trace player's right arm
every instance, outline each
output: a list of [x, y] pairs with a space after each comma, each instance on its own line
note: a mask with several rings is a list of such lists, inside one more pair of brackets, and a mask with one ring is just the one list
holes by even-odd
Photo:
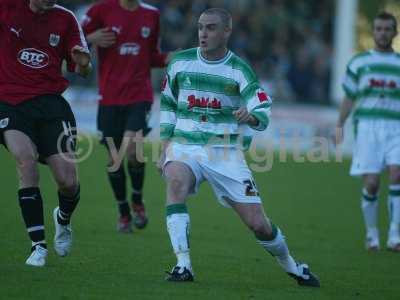
[[340, 106], [339, 116], [337, 121], [336, 128], [336, 143], [338, 144], [342, 143], [344, 136], [344, 130], [343, 132], [344, 125], [347, 119], [353, 110], [354, 104], [357, 99], [358, 89], [358, 78], [357, 71], [354, 66], [354, 60], [351, 60], [347, 67], [345, 76], [342, 85], [343, 89], [345, 93], [345, 96]]
[[93, 5], [88, 11], [84, 17], [82, 23], [82, 27], [85, 34], [87, 40], [89, 44], [94, 46], [99, 47], [107, 48], [115, 44], [116, 40], [116, 36], [114, 32], [104, 25], [101, 15], [102, 9], [101, 5]]
[[162, 144], [161, 155], [160, 159], [158, 163], [158, 168], [161, 170], [165, 160], [166, 154], [166, 150], [174, 133], [175, 128], [177, 119], [176, 115], [177, 111], [177, 93], [177, 86], [175, 76], [174, 77], [171, 66], [168, 69], [165, 79], [163, 81], [161, 90], [162, 90], [160, 105], [160, 137]]

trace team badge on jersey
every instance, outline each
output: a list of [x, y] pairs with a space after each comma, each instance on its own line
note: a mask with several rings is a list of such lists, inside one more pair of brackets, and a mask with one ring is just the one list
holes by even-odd
[[51, 33], [53, 34], [50, 34], [49, 39], [49, 44], [53, 47], [59, 46], [58, 45], [60, 41], [60, 35], [55, 34]]
[[0, 128], [3, 129], [7, 127], [9, 123], [9, 118], [5, 118], [1, 120], [0, 121]]
[[233, 84], [226, 84], [224, 87], [224, 92], [229, 95], [234, 95], [238, 93], [239, 92], [238, 87], [237, 85]]
[[188, 88], [191, 87], [192, 84], [190, 78], [188, 77], [187, 76], [184, 82], [183, 81], [183, 86], [184, 88]]
[[148, 38], [150, 36], [151, 30], [149, 27], [145, 26], [144, 25], [141, 29], [141, 34], [143, 38]]

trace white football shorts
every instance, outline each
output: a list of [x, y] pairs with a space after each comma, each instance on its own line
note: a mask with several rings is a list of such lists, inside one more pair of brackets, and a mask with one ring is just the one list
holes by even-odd
[[191, 192], [193, 194], [197, 193], [200, 185], [203, 181], [208, 181], [212, 188], [219, 202], [224, 206], [231, 207], [225, 199], [227, 198], [235, 202], [244, 203], [262, 203], [258, 191], [251, 173], [245, 160], [243, 152], [234, 147], [225, 147], [194, 145], [188, 145], [175, 143], [171, 143], [167, 150], [164, 166], [173, 161], [183, 162], [190, 168], [194, 175], [196, 180], [195, 186]]
[[400, 165], [400, 121], [393, 120], [360, 120], [357, 125], [351, 170], [350, 171], [350, 175], [355, 176], [366, 174], [378, 174], [382, 172], [386, 166], [393, 165]]

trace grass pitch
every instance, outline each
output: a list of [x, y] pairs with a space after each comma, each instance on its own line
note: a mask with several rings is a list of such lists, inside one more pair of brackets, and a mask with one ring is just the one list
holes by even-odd
[[[196, 279], [195, 283], [179, 284], [164, 282], [164, 271], [169, 270], [175, 263], [166, 229], [164, 204], [165, 186], [153, 163], [146, 166], [145, 199], [150, 219], [147, 229], [129, 235], [117, 234], [116, 229], [117, 210], [108, 184], [104, 168], [106, 159], [104, 150], [97, 145], [89, 159], [80, 164], [80, 176], [82, 192], [81, 202], [73, 218], [74, 238], [74, 248], [70, 257], [62, 258], [57, 257], [52, 247], [53, 230], [51, 211], [57, 205], [56, 188], [46, 168], [41, 169], [41, 186], [44, 199], [46, 232], [49, 248], [48, 265], [44, 268], [38, 269], [25, 266], [24, 262], [28, 255], [30, 246], [20, 213], [16, 195], [17, 183], [13, 162], [10, 156], [4, 149], [0, 149], [1, 212], [0, 217], [0, 299], [175, 299], [398, 299], [400, 292], [398, 283], [400, 266], [400, 255], [383, 250], [378, 253], [367, 253], [364, 249], [364, 235], [360, 209], [360, 182], [348, 176], [349, 162], [339, 163], [275, 163], [271, 172], [255, 173], [256, 182], [262, 195], [267, 213], [286, 235], [291, 250], [296, 259], [307, 262], [319, 277], [322, 285], [320, 289], [301, 288], [281, 270], [269, 254], [256, 244], [255, 240], [231, 210], [221, 207], [216, 201], [210, 188], [204, 183], [199, 194], [189, 200], [188, 205], [191, 216], [191, 252]], [[387, 218], [386, 209], [386, 191], [383, 187], [380, 202], [380, 223], [382, 246], [386, 241]]]

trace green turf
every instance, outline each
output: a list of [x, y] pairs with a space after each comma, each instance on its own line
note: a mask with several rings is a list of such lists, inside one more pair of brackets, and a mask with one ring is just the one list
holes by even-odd
[[[196, 278], [195, 283], [177, 284], [164, 282], [164, 271], [170, 269], [175, 263], [165, 226], [164, 184], [153, 164], [148, 164], [145, 195], [150, 221], [148, 227], [131, 235], [118, 234], [115, 229], [116, 209], [104, 171], [105, 154], [102, 148], [96, 146], [90, 159], [80, 164], [80, 175], [82, 190], [82, 200], [73, 220], [75, 235], [73, 254], [68, 258], [57, 258], [52, 248], [53, 229], [50, 212], [57, 204], [54, 184], [47, 170], [41, 170], [41, 186], [45, 202], [47, 234], [50, 252], [47, 267], [36, 269], [23, 265], [30, 247], [20, 214], [16, 193], [17, 182], [13, 163], [4, 149], [0, 149], [1, 210], [0, 217], [0, 299], [233, 299], [399, 299], [399, 284], [400, 256], [383, 250], [373, 254], [364, 251], [362, 222], [359, 206], [360, 182], [348, 176], [349, 163], [279, 163], [275, 161], [272, 172], [254, 174], [267, 212], [273, 220], [285, 233], [291, 250], [295, 257], [310, 264], [321, 280], [321, 289], [299, 288], [277, 265], [271, 256], [258, 246], [253, 238], [230, 209], [223, 208], [215, 200], [210, 188], [205, 184], [198, 195], [189, 201], [192, 224], [191, 239], [192, 257]], [[382, 195], [380, 210], [380, 226], [384, 240], [387, 226], [385, 191]]]

